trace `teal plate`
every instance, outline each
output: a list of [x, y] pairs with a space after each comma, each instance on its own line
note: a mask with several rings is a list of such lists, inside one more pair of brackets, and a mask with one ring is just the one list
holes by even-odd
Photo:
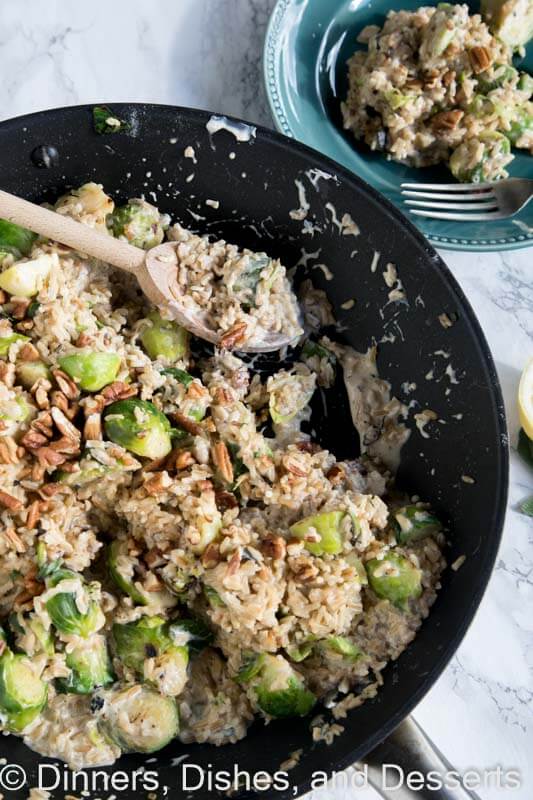
[[[368, 24], [382, 24], [388, 10], [412, 9], [434, 3], [417, 0], [278, 0], [271, 17], [265, 41], [264, 66], [267, 93], [277, 128], [286, 135], [293, 137], [322, 152], [348, 168], [382, 193], [405, 213], [407, 208], [401, 199], [400, 185], [403, 181], [430, 182], [451, 182], [450, 173], [443, 167], [416, 169], [390, 161], [359, 144], [348, 132], [343, 131], [340, 104], [347, 92], [347, 60], [357, 47], [356, 36]], [[410, 215], [411, 219], [436, 247], [453, 250], [492, 251], [522, 248], [533, 245], [533, 203], [518, 215], [510, 219], [484, 223], [464, 223], [429, 220]], [[533, 177], [533, 159], [529, 154], [515, 150], [516, 156], [510, 167], [510, 174], [519, 177]], [[533, 46], [529, 45], [525, 58], [515, 62], [518, 67], [533, 72]], [[479, 10], [479, 5], [473, 2], [468, 4], [474, 12]]]

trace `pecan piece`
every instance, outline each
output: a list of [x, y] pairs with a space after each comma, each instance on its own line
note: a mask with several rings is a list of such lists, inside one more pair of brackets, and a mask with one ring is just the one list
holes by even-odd
[[158, 567], [162, 567], [166, 563], [162, 553], [157, 547], [153, 547], [144, 554], [143, 559], [145, 563], [149, 569], [153, 569]]
[[236, 323], [232, 326], [220, 337], [219, 346], [222, 349], [231, 349], [244, 341], [246, 337], [247, 326], [245, 322], [239, 322], [241, 323]]
[[173, 419], [178, 425], [180, 427], [187, 432], [193, 435], [201, 435], [203, 431], [202, 426], [189, 417], [181, 412], [177, 411], [170, 414]]
[[40, 517], [41, 511], [40, 504], [40, 500], [36, 500], [29, 506], [26, 521], [26, 527], [30, 530], [34, 529]]
[[482, 73], [490, 67], [493, 59], [489, 49], [483, 46], [474, 46], [468, 50], [468, 54], [471, 65], [474, 72], [476, 74]]
[[21, 439], [21, 444], [28, 450], [36, 450], [47, 444], [48, 440], [46, 436], [34, 430], [29, 429], [24, 435]]
[[177, 453], [173, 459], [173, 464], [174, 468], [178, 470], [185, 469], [195, 463], [194, 457], [190, 451], [186, 450], [182, 450], [177, 452]]
[[78, 441], [81, 437], [80, 431], [70, 422], [61, 409], [56, 406], [52, 406], [50, 413], [52, 418], [57, 428], [64, 437]]
[[237, 508], [239, 505], [238, 501], [236, 497], [233, 493], [221, 490], [215, 491], [215, 500], [218, 510], [223, 512], [230, 509]]
[[65, 455], [50, 447], [42, 447], [34, 452], [37, 457], [40, 465], [46, 468], [58, 466], [64, 463], [67, 459]]
[[48, 409], [50, 405], [49, 396], [50, 389], [52, 388], [52, 384], [46, 378], [39, 378], [35, 383], [32, 389], [37, 405], [42, 410]]
[[17, 356], [20, 361], [31, 362], [39, 360], [39, 353], [35, 346], [28, 342], [22, 346], [18, 352]]
[[19, 454], [17, 445], [14, 439], [9, 436], [7, 436], [0, 439], [0, 463], [7, 464], [17, 464], [19, 461], [21, 456]]
[[17, 498], [2, 490], [0, 490], [0, 505], [2, 505], [6, 508], [12, 511], [18, 511], [23, 508], [23, 503]]
[[102, 440], [102, 430], [101, 417], [100, 413], [92, 413], [87, 416], [84, 426], [83, 436], [85, 440]]
[[25, 298], [16, 297], [12, 297], [11, 302], [12, 302], [11, 315], [14, 319], [23, 320], [26, 315], [27, 310], [30, 304], [30, 300]]
[[284, 458], [284, 465], [287, 471], [294, 475], [298, 477], [305, 477], [308, 473], [303, 464], [300, 463], [297, 458], [291, 455], [289, 455]]
[[105, 401], [105, 406], [119, 400], [124, 400], [136, 395], [138, 391], [136, 387], [121, 381], [115, 381], [104, 389], [102, 392], [102, 396]]
[[228, 483], [233, 483], [234, 476], [233, 467], [228, 449], [224, 442], [217, 442], [211, 446], [211, 454], [213, 462], [219, 473], [222, 479]]
[[220, 559], [220, 553], [218, 545], [212, 542], [207, 546], [201, 557], [201, 562], [203, 566], [207, 569], [215, 567], [219, 563]]
[[446, 133], [456, 129], [464, 115], [464, 111], [457, 109], [438, 113], [431, 118], [431, 127], [435, 132]]
[[79, 389], [75, 382], [65, 373], [61, 370], [57, 369], [52, 371], [52, 373], [60, 389], [69, 400], [74, 400], [78, 398], [79, 394]]
[[341, 484], [344, 479], [345, 475], [344, 471], [339, 465], [335, 464], [330, 468], [326, 474], [326, 476], [333, 485], [337, 485]]
[[285, 557], [286, 549], [286, 543], [282, 536], [267, 535], [261, 544], [261, 550], [265, 556], [272, 558], [274, 560], [280, 560]]

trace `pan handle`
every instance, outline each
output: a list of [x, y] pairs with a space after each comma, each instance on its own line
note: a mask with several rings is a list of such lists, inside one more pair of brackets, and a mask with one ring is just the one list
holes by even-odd
[[[427, 785], [417, 790], [406, 785], [405, 776], [416, 771], [426, 776], [431, 772], [436, 772], [440, 779], [448, 778], [447, 783], [452, 783], [451, 776], [459, 776], [458, 772], [432, 742], [412, 717], [407, 717], [390, 736], [368, 754], [365, 759], [369, 782], [385, 800], [480, 800], [479, 796], [461, 785], [441, 788], [431, 788]], [[404, 776], [403, 786], [396, 788], [400, 779], [400, 774]], [[382, 768], [386, 765], [393, 765], [386, 771]], [[389, 779], [384, 782], [384, 772]]]

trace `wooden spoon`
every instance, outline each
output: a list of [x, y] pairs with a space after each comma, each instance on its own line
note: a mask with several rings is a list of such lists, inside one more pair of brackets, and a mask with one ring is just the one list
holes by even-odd
[[[93, 229], [69, 217], [47, 209], [0, 190], [0, 217], [73, 249], [108, 263], [124, 271], [135, 275], [142, 290], [150, 302], [159, 308], [164, 316], [173, 318], [180, 325], [195, 335], [214, 344], [219, 344], [220, 335], [207, 324], [206, 314], [183, 306], [183, 296], [176, 280], [178, 260], [176, 250], [178, 243], [167, 242], [146, 251]], [[282, 334], [259, 328], [254, 339], [237, 348], [245, 352], [268, 352], [278, 350], [290, 344], [290, 340]]]

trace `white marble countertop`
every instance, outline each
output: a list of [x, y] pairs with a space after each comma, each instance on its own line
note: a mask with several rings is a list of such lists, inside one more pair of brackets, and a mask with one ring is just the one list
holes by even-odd
[[[263, 33], [274, 0], [93, 0], [87, 3], [64, 0], [19, 0], [0, 4], [0, 115], [5, 118], [40, 109], [84, 102], [147, 101], [193, 106], [236, 115], [271, 127], [260, 73]], [[500, 765], [522, 771], [522, 787], [513, 791], [480, 790], [483, 800], [511, 796], [519, 800], [529, 800], [533, 795], [533, 523], [517, 511], [517, 503], [532, 492], [532, 476], [513, 451], [509, 507], [503, 542], [489, 589], [467, 637], [441, 679], [416, 710], [415, 717], [456, 767], [486, 769]], [[478, 314], [496, 362], [506, 402], [512, 445], [516, 442], [518, 424], [515, 400], [519, 372], [533, 352], [533, 250], [484, 254], [442, 253]], [[339, 789], [315, 791], [313, 800], [339, 799], [354, 795]], [[362, 800], [376, 796], [367, 788], [356, 795]]]

